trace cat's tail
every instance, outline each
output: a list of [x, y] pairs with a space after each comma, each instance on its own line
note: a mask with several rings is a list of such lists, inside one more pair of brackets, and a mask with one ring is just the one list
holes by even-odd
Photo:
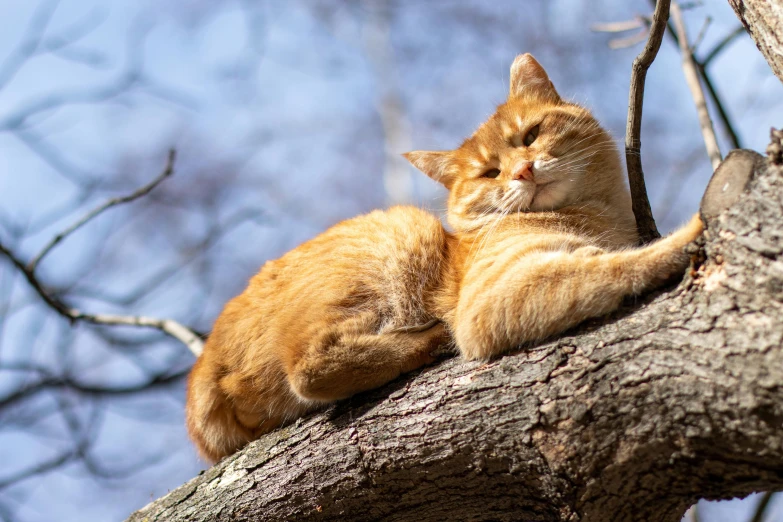
[[196, 361], [189, 376], [187, 390], [186, 413], [186, 422], [189, 435], [195, 444], [200, 455], [206, 460], [213, 463], [236, 451], [255, 438], [253, 433], [239, 422], [229, 398], [220, 388], [218, 381], [220, 377], [218, 365], [202, 354]]

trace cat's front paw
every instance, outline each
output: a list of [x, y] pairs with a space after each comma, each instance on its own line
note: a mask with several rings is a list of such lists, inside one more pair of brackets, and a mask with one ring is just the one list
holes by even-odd
[[695, 213], [692, 217], [688, 224], [681, 229], [683, 233], [683, 239], [686, 244], [693, 242], [704, 232], [704, 223], [699, 213]]

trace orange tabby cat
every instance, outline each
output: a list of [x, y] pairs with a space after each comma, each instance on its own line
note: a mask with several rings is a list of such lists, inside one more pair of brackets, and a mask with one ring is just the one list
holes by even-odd
[[620, 161], [613, 141], [586, 109], [561, 99], [541, 66], [529, 55], [521, 55], [512, 63], [510, 95], [493, 116], [455, 151], [407, 153], [406, 157], [419, 169], [449, 188], [448, 221], [454, 231], [450, 234], [433, 215], [413, 207], [397, 207], [344, 221], [262, 268], [243, 293], [227, 304], [191, 373], [188, 386], [187, 421], [190, 434], [204, 458], [215, 461], [269, 431], [321, 405], [379, 386], [432, 360], [433, 350], [453, 341], [465, 359], [484, 359], [564, 331], [580, 322], [616, 310], [623, 298], [655, 288], [684, 270], [689, 259], [682, 249], [700, 234], [703, 226], [697, 215], [685, 228], [649, 246], [638, 249], [635, 223]]

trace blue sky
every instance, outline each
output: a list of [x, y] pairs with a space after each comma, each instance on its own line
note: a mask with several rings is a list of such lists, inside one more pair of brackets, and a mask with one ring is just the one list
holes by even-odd
[[[18, 228], [25, 232], [13, 240], [16, 251], [28, 258], [66, 224], [105, 198], [134, 189], [158, 174], [168, 147], [178, 148], [177, 174], [160, 189], [160, 201], [109, 212], [59, 246], [40, 268], [47, 284], [74, 289], [74, 301], [87, 308], [174, 317], [207, 330], [226, 300], [238, 292], [258, 267], [339, 220], [395, 202], [411, 202], [440, 212], [445, 191], [410, 167], [408, 196], [391, 198], [384, 188], [385, 155], [406, 152], [389, 149], [378, 104], [389, 92], [400, 102], [405, 139], [394, 141], [422, 149], [453, 148], [505, 99], [510, 61], [520, 52], [532, 52], [545, 65], [561, 94], [587, 105], [621, 142], [624, 133], [630, 65], [640, 47], [614, 51], [606, 46], [609, 36], [589, 30], [592, 23], [630, 19], [649, 10], [647, 2], [614, 0], [534, 2], [447, 0], [393, 2], [386, 43], [392, 62], [378, 64], [368, 49], [372, 18], [366, 4], [309, 0], [253, 2], [181, 2], [61, 0], [45, 33], [53, 37], [83, 23], [93, 28], [67, 56], [43, 55], [28, 61], [0, 91], [0, 235], [8, 241]], [[13, 511], [16, 520], [117, 520], [190, 478], [203, 468], [186, 438], [182, 422], [183, 381], [163, 390], [111, 398], [52, 393], [35, 398], [33, 411], [62, 400], [71, 401], [73, 414], [84, 422], [97, 410], [101, 419], [91, 453], [112, 470], [139, 469], [125, 478], [102, 479], [78, 461], [0, 492], [0, 512]], [[56, 370], [74, 372], [91, 383], [136, 384], [151, 372], [185, 368], [192, 360], [180, 345], [147, 333], [123, 332], [128, 338], [150, 340], [122, 351], [89, 327], [72, 328], [40, 306], [24, 283], [3, 264], [0, 268], [0, 296], [12, 303], [0, 331], [0, 361], [34, 361]], [[671, 230], [695, 211], [711, 170], [702, 144], [696, 112], [681, 73], [679, 53], [667, 38], [648, 76], [642, 152], [652, 204], [662, 230]], [[747, 36], [741, 36], [709, 68], [746, 148], [765, 149], [769, 128], [783, 120], [783, 89]], [[37, 114], [29, 128], [59, 157], [59, 170], [2, 124], [20, 109], [64, 94], [100, 91], [115, 85], [133, 58], [144, 56], [141, 80], [117, 96], [95, 103], [71, 103]], [[29, 429], [0, 431], [0, 460], [10, 474], [68, 446], [66, 418], [46, 417]], [[712, 18], [700, 49], [708, 49], [739, 24], [726, 1], [710, 0], [686, 14], [694, 38], [708, 15]], [[20, 42], [39, 2], [0, 1], [0, 62]], [[174, 269], [150, 294], [128, 305], [107, 302], [104, 294], [125, 294], [172, 265]], [[199, 255], [191, 251], [214, 222], [227, 229]], [[736, 520], [733, 510], [747, 509], [736, 503], [729, 508], [705, 507], [706, 520]], [[241, 210], [258, 211], [264, 218], [228, 225]], [[0, 375], [0, 393], [19, 385], [18, 378]], [[97, 182], [89, 192], [68, 178], [76, 175]], [[47, 215], [65, 208], [62, 218], [48, 223]], [[146, 31], [144, 39], [128, 39], [139, 26]], [[395, 72], [383, 80], [386, 66]]]

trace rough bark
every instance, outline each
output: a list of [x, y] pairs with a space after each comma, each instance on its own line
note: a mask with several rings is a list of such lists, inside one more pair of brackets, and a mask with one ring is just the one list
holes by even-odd
[[777, 77], [783, 82], [783, 0], [728, 0], [741, 22], [749, 33]]
[[728, 210], [719, 213], [705, 203], [708, 229], [692, 268], [679, 284], [632, 304], [610, 317], [594, 321], [557, 339], [484, 364], [451, 359], [398, 380], [381, 389], [355, 397], [266, 436], [131, 516], [130, 521], [318, 520], [363, 521], [519, 520], [596, 521], [618, 520], [677, 521], [697, 498], [730, 498], [761, 490], [783, 489], [783, 181], [779, 142], [773, 153], [778, 165], [743, 155], [752, 176], [724, 172], [719, 182], [739, 194]]

